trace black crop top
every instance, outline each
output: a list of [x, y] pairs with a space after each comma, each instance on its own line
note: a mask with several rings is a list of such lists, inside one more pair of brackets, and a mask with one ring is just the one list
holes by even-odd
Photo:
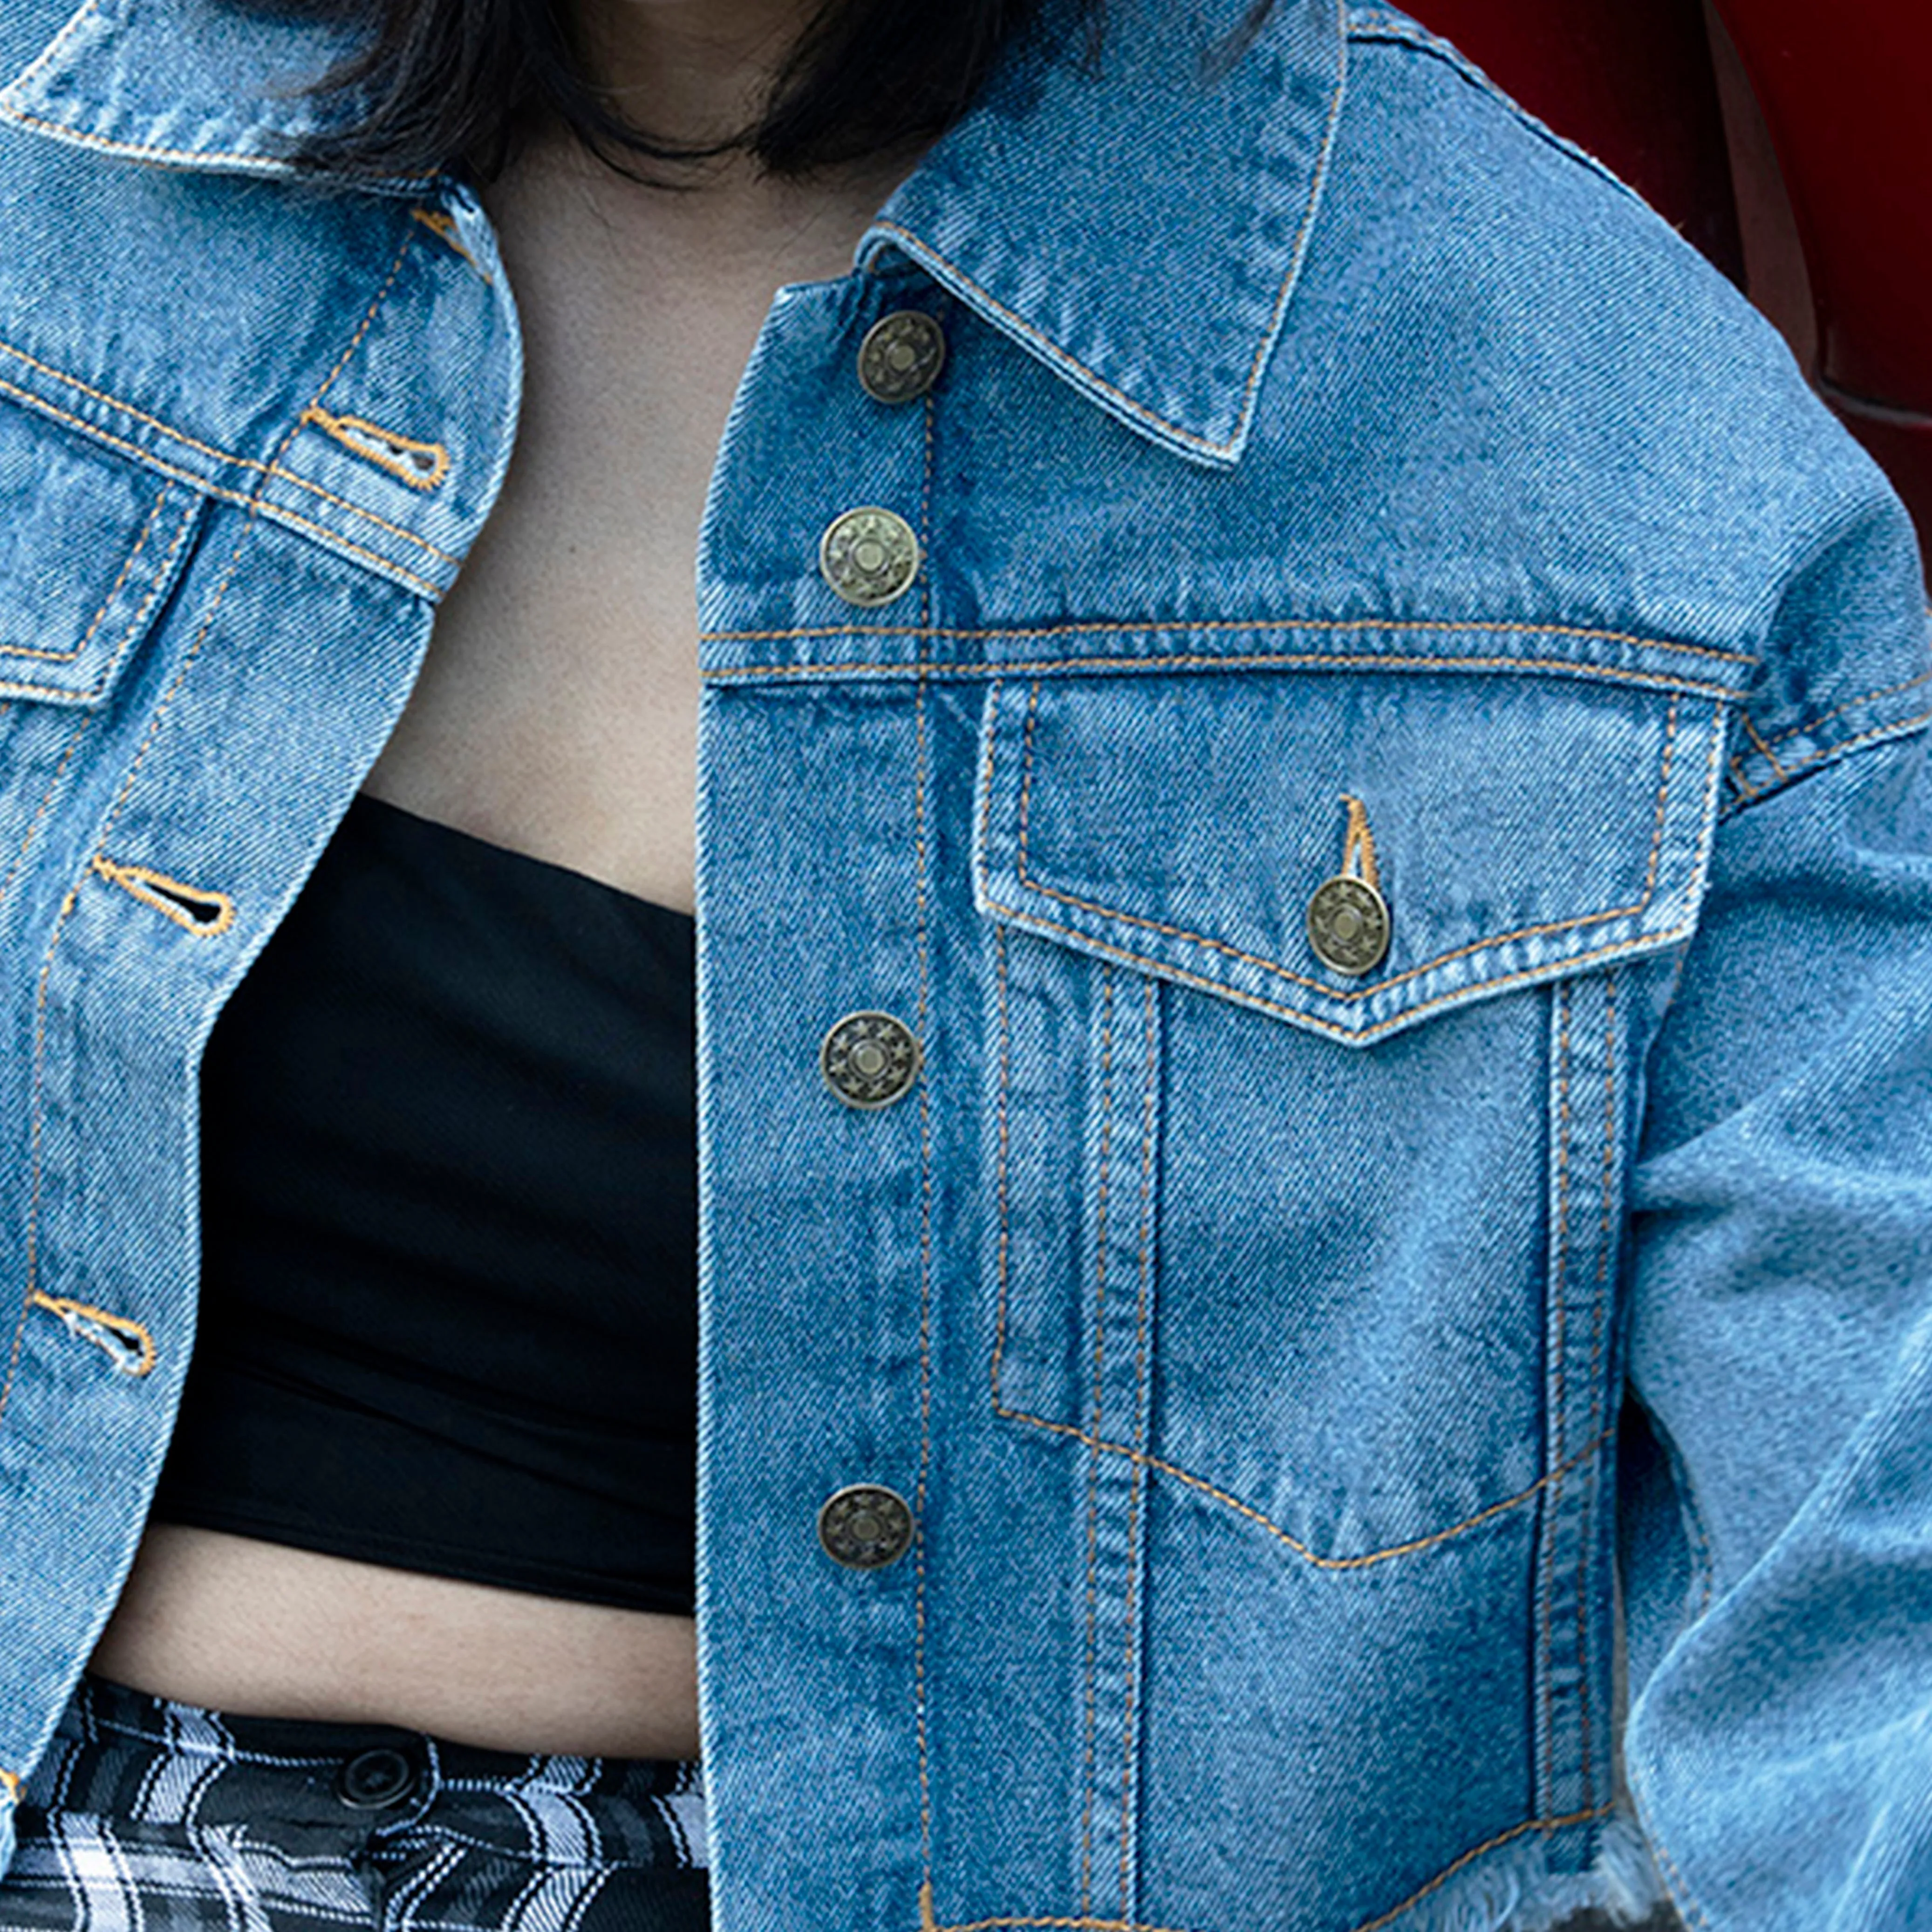
[[696, 1352], [694, 933], [690, 919], [587, 878], [358, 796], [296, 904], [218, 1024], [202, 1071], [202, 1288], [200, 1337], [154, 1515], [352, 1558], [593, 1602], [688, 1613], [693, 1596]]

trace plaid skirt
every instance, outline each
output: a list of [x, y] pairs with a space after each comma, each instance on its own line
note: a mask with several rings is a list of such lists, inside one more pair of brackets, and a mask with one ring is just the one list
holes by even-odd
[[389, 1727], [222, 1715], [89, 1679], [77, 1690], [46, 1757], [21, 1793], [17, 1856], [0, 1887], [0, 1932], [305, 1932], [313, 1928], [382, 1928], [382, 1932], [705, 1932], [708, 1916], [704, 1802], [696, 1764], [512, 1754], [476, 1749]]

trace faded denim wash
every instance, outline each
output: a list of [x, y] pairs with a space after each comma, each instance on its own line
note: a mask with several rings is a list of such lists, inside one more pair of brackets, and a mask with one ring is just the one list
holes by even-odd
[[[1246, 0], [1115, 0], [1098, 63], [1021, 50], [878, 216], [848, 277], [778, 294], [745, 376], [715, 472], [700, 548], [701, 1684], [718, 1924], [725, 1932], [1348, 1932], [1545, 1927], [1588, 1905], [1639, 1915], [1666, 1888], [1696, 1932], [1873, 1932], [1932, 1912], [1932, 824], [1925, 610], [1910, 527], [1876, 472], [1816, 407], [1778, 341], [1659, 220], [1399, 15], [1291, 0], [1218, 80], [1199, 61]], [[16, 1296], [0, 1414], [0, 1763], [15, 1780], [38, 1759], [133, 1557], [194, 1330], [197, 1051], [380, 748], [510, 454], [520, 379], [515, 313], [488, 222], [456, 178], [326, 194], [278, 158], [320, 112], [298, 90], [338, 49], [312, 20], [184, 1], [4, 0], [0, 9], [0, 1246]], [[878, 1112], [841, 1107], [816, 1069], [825, 1028], [854, 1009], [896, 1014], [924, 1043], [916, 1090]], [[1394, 922], [1386, 962], [1349, 977], [1310, 950], [1308, 902], [1347, 856], [1355, 800]], [[855, 610], [818, 574], [819, 532], [856, 504], [906, 517], [927, 560], [896, 602]], [[888, 409], [854, 379], [866, 328], [908, 305], [941, 321], [951, 354], [928, 400]], [[838, 1568], [814, 1538], [820, 1500], [856, 1481], [907, 1498], [916, 1540], [889, 1569]]]

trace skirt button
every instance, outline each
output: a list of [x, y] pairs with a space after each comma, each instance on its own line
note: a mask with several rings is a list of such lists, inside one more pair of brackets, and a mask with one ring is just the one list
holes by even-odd
[[361, 1752], [346, 1760], [338, 1778], [338, 1795], [345, 1806], [359, 1810], [388, 1809], [408, 1799], [416, 1787], [418, 1773], [408, 1756], [400, 1750], [382, 1746]]

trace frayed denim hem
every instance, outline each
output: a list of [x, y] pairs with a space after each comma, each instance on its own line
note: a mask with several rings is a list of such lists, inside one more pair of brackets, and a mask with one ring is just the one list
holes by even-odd
[[1471, 1866], [1386, 1923], [1389, 1932], [1679, 1932], [1680, 1924], [1642, 1833], [1634, 1819], [1620, 1811], [1604, 1825], [1597, 1860], [1587, 1871], [1554, 1875], [1544, 1870], [1541, 1846], [1535, 1840], [1520, 1841]]

